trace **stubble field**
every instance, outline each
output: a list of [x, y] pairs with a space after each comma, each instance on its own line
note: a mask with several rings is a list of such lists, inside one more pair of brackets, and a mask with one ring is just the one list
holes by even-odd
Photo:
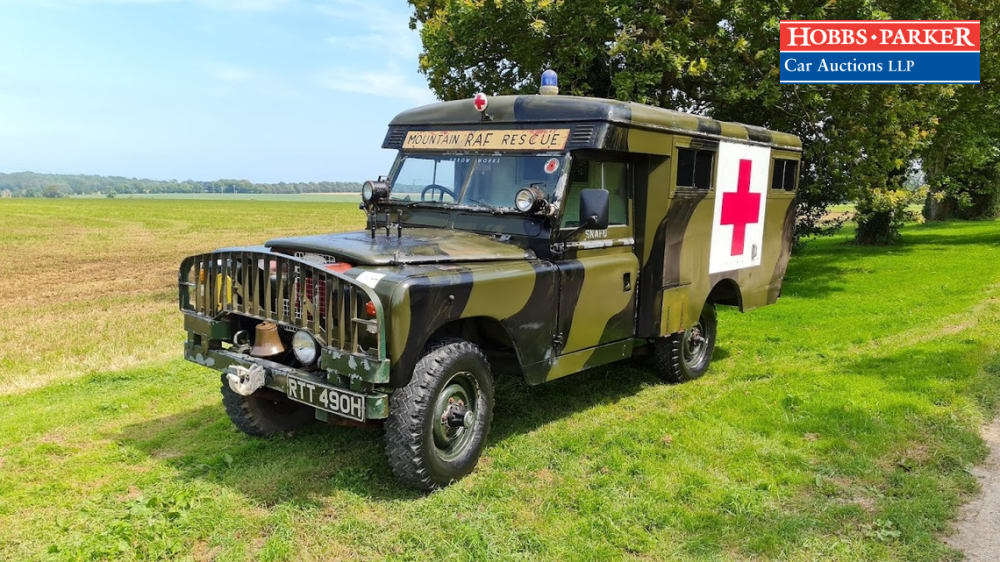
[[234, 431], [220, 405], [218, 375], [180, 360], [183, 337], [175, 302], [176, 266], [183, 255], [285, 235], [358, 228], [364, 218], [352, 203], [164, 200], [0, 200], [0, 559], [194, 559], [198, 560], [403, 559], [594, 559], [617, 558], [936, 559], [957, 557], [940, 540], [961, 500], [976, 488], [968, 469], [986, 454], [977, 429], [995, 413], [1000, 397], [1000, 222], [910, 225], [896, 248], [862, 248], [849, 244], [850, 233], [813, 242], [792, 260], [780, 303], [748, 314], [722, 311], [718, 346], [709, 375], [693, 383], [667, 387], [639, 368], [621, 364], [530, 389], [515, 379], [499, 381], [495, 427], [477, 472], [450, 488], [426, 496], [397, 486], [383, 458], [379, 431], [317, 426], [293, 436], [260, 441]]

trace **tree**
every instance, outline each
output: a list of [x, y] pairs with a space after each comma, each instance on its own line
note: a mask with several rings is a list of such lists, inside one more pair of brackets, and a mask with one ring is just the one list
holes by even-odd
[[[535, 93], [540, 72], [549, 67], [558, 70], [563, 92], [613, 98], [708, 114], [719, 119], [742, 121], [798, 134], [804, 141], [802, 175], [797, 203], [797, 237], [828, 230], [822, 219], [831, 203], [868, 198], [871, 204], [861, 208], [880, 214], [883, 195], [902, 189], [910, 164], [933, 137], [934, 109], [954, 91], [936, 86], [785, 86], [778, 84], [778, 31], [780, 19], [925, 19], [955, 17], [951, 6], [942, 0], [829, 2], [816, 4], [787, 0], [766, 3], [726, 2], [668, 2], [657, 0], [606, 0], [599, 2], [571, 2], [536, 0], [479, 1], [409, 0], [414, 9], [411, 25], [420, 29], [424, 50], [418, 63], [433, 91], [443, 99], [469, 96], [478, 90], [490, 93]], [[873, 238], [892, 240], [894, 233], [884, 231]], [[872, 221], [892, 230], [897, 221]]]
[[58, 198], [63, 197], [65, 193], [61, 186], [55, 185], [48, 185], [41, 192], [43, 197], [50, 198]]
[[974, 2], [967, 5], [968, 17], [981, 20], [981, 84], [958, 86], [956, 95], [944, 103], [940, 111], [941, 117], [934, 139], [923, 153], [923, 163], [931, 190], [926, 200], [924, 211], [925, 217], [932, 220], [991, 217], [1000, 214], [1000, 118], [1000, 43], [999, 2], [993, 0], [986, 2]]
[[298, 193], [321, 192], [359, 192], [362, 184], [355, 182], [331, 181], [269, 184], [261, 183], [253, 183], [246, 180], [185, 181], [169, 180], [165, 181], [107, 176], [83, 175], [43, 174], [29, 172], [0, 173], [0, 189], [9, 189], [13, 195], [28, 197], [42, 197], [44, 187], [53, 186], [62, 195], [70, 193], [80, 194], [113, 192], [117, 194], [162, 193], [190, 193], [219, 192], [232, 193], [234, 189], [241, 193]]

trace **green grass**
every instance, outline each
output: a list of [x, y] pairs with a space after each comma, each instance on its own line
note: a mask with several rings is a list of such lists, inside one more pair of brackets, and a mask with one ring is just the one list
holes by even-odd
[[235, 432], [220, 406], [217, 374], [179, 360], [149, 361], [127, 369], [101, 371], [0, 398], [0, 559], [180, 558], [230, 560], [355, 559], [604, 559], [609, 558], [938, 559], [958, 556], [939, 541], [962, 498], [976, 487], [967, 469], [987, 452], [976, 430], [996, 412], [1000, 392], [1000, 222], [907, 226], [901, 246], [872, 249], [849, 245], [850, 233], [812, 243], [791, 262], [782, 299], [776, 305], [746, 314], [722, 310], [718, 348], [709, 375], [692, 383], [667, 387], [642, 370], [620, 365], [529, 388], [513, 379], [499, 380], [496, 420], [484, 458], [471, 477], [429, 496], [399, 488], [386, 466], [379, 431], [319, 426], [290, 437], [259, 441]]

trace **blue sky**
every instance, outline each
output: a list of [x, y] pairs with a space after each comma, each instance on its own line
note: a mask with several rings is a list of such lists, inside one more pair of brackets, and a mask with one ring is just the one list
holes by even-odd
[[416, 65], [421, 46], [417, 32], [408, 29], [409, 8], [403, 0], [0, 0], [0, 170], [99, 174], [160, 179], [244, 178], [255, 181], [363, 180], [387, 171], [393, 153], [380, 148], [388, 121], [402, 109], [435, 101]]

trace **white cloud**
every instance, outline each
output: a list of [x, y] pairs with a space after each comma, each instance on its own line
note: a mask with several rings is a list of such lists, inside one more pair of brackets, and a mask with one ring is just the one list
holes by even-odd
[[[327, 43], [340, 51], [338, 58], [344, 60], [343, 51], [350, 51], [358, 54], [358, 66], [353, 68], [344, 66], [320, 73], [320, 82], [327, 88], [341, 92], [360, 93], [389, 98], [402, 99], [415, 104], [431, 103], [436, 100], [421, 78], [415, 74], [418, 56], [422, 49], [418, 32], [409, 29], [409, 10], [401, 1], [399, 8], [391, 10], [370, 0], [328, 0], [316, 7], [319, 12], [335, 20], [343, 27], [356, 30], [352, 33], [336, 35], [327, 37]], [[373, 67], [372, 61], [382, 61], [382, 68]]]
[[27, 3], [51, 7], [68, 6], [119, 5], [145, 5], [190, 3], [204, 6], [211, 9], [223, 11], [274, 11], [292, 3], [294, 0], [31, 0]]
[[395, 58], [404, 59], [410, 63], [415, 63], [421, 51], [421, 46], [419, 40], [412, 40], [413, 33], [404, 34], [397, 31], [373, 31], [364, 34], [331, 36], [327, 38], [327, 42], [334, 47], [356, 51], [367, 51], [383, 55], [387, 54]]
[[404, 2], [399, 2], [400, 9], [391, 10], [371, 0], [328, 0], [316, 6], [320, 12], [336, 18], [360, 20], [367, 21], [367, 28], [387, 28], [396, 29], [400, 27], [407, 28], [409, 20], [409, 9]]
[[251, 93], [274, 99], [301, 100], [306, 97], [301, 82], [309, 77], [289, 75], [283, 72], [260, 66], [251, 66], [241, 65], [215, 59], [206, 59], [193, 62], [199, 68], [201, 75], [214, 81], [206, 80], [207, 91], [217, 96], [230, 96], [237, 92], [244, 94]]
[[334, 19], [351, 22], [359, 31], [355, 33], [328, 37], [327, 41], [332, 45], [357, 50], [367, 50], [384, 57], [388, 54], [396, 58], [405, 59], [407, 64], [413, 64], [422, 49], [419, 34], [415, 31], [409, 29], [409, 10], [402, 5], [397, 10], [390, 10], [374, 2], [357, 0], [328, 0], [328, 2], [317, 7], [320, 12]]
[[435, 98], [426, 86], [414, 84], [407, 80], [404, 73], [389, 66], [385, 71], [356, 71], [348, 69], [335, 69], [319, 74], [318, 79], [323, 86], [334, 91], [363, 94], [388, 98], [402, 99], [415, 105], [419, 105], [434, 102]]
[[273, 11], [281, 8], [291, 3], [291, 0], [194, 0], [195, 2], [215, 9], [229, 11]]
[[251, 79], [253, 72], [249, 69], [237, 66], [220, 66], [214, 70], [214, 74], [217, 79], [227, 82], [242, 83], [246, 82]]

